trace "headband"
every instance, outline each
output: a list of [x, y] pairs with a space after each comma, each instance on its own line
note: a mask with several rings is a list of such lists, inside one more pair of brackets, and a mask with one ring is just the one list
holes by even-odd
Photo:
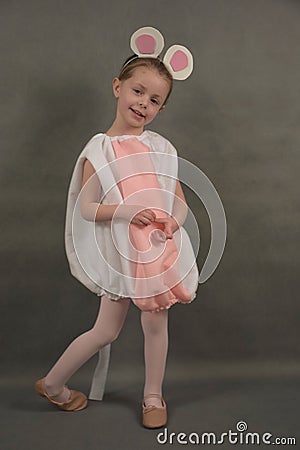
[[[160, 59], [159, 56], [164, 47], [164, 39], [161, 33], [156, 29], [152, 27], [142, 27], [133, 33], [130, 40], [130, 46], [135, 55], [135, 56], [125, 63], [122, 70], [133, 60], [140, 57], [150, 57]], [[162, 61], [175, 80], [184, 80], [188, 78], [192, 72], [193, 68], [193, 57], [190, 51], [185, 47], [181, 45], [172, 45], [167, 51]]]

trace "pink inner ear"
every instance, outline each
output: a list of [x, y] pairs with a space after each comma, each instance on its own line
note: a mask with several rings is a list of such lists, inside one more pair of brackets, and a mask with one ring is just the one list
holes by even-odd
[[188, 59], [186, 55], [183, 51], [179, 50], [177, 50], [173, 55], [170, 61], [170, 64], [175, 72], [181, 71], [182, 70], [186, 68], [188, 64]]
[[145, 34], [138, 36], [136, 39], [136, 45], [138, 49], [141, 54], [153, 54], [155, 50], [155, 46], [156, 42], [153, 36], [146, 34]]

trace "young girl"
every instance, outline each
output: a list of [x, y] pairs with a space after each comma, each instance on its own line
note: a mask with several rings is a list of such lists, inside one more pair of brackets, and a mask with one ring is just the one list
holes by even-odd
[[189, 303], [195, 298], [199, 276], [192, 247], [189, 238], [182, 225], [187, 215], [187, 205], [177, 174], [177, 152], [170, 142], [158, 134], [144, 129], [165, 107], [173, 86], [173, 78], [185, 79], [192, 72], [191, 55], [183, 46], [173, 46], [173, 52], [163, 61], [156, 56], [163, 46], [162, 36], [157, 30], [147, 27], [137, 31], [131, 38], [131, 46], [135, 54], [125, 62], [118, 77], [113, 79], [113, 93], [117, 100], [116, 118], [108, 130], [93, 137], [81, 153], [76, 163], [69, 189], [66, 220], [66, 250], [72, 274], [101, 299], [98, 316], [92, 329], [82, 334], [72, 342], [46, 376], [35, 383], [36, 392], [61, 409], [69, 411], [81, 410], [87, 406], [87, 398], [83, 393], [69, 389], [65, 384], [74, 373], [99, 350], [104, 348], [117, 338], [123, 325], [131, 300], [141, 311], [141, 323], [144, 335], [145, 381], [142, 407], [143, 425], [149, 428], [162, 427], [168, 422], [166, 404], [162, 396], [162, 388], [168, 345], [168, 310], [174, 303]]

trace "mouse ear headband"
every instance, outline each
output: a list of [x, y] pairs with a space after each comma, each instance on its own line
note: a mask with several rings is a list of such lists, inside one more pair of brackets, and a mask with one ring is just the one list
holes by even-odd
[[[138, 57], [149, 57], [158, 58], [164, 47], [164, 39], [161, 33], [156, 29], [152, 27], [142, 27], [133, 33], [130, 40], [130, 46], [133, 52], [137, 55], [128, 61], [123, 67], [130, 63], [134, 59]], [[192, 72], [193, 68], [193, 57], [190, 51], [186, 47], [179, 45], [172, 45], [165, 54], [162, 61], [175, 80], [184, 80], [188, 78]]]

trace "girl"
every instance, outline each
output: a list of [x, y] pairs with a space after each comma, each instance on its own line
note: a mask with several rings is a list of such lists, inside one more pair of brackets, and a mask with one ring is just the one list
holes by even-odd
[[173, 78], [185, 79], [192, 72], [191, 55], [183, 46], [173, 46], [173, 53], [162, 61], [155, 54], [162, 49], [163, 41], [159, 31], [146, 26], [138, 31], [131, 37], [131, 46], [135, 54], [125, 62], [118, 77], [113, 79], [113, 93], [117, 100], [116, 118], [108, 130], [93, 137], [83, 150], [76, 163], [69, 189], [66, 220], [66, 250], [72, 274], [101, 299], [99, 313], [93, 328], [76, 338], [65, 351], [46, 376], [35, 383], [36, 392], [61, 409], [69, 411], [81, 410], [87, 406], [87, 398], [83, 393], [70, 389], [64, 384], [80, 367], [98, 351], [113, 342], [119, 335], [131, 301], [141, 310], [141, 323], [144, 335], [145, 381], [142, 407], [143, 425], [149, 428], [162, 427], [168, 422], [166, 404], [162, 396], [162, 388], [168, 345], [168, 309], [175, 303], [189, 303], [195, 298], [199, 275], [189, 237], [182, 226], [187, 214], [187, 206], [180, 183], [177, 178], [177, 154], [170, 142], [156, 133], [144, 129], [165, 107], [173, 86]]

